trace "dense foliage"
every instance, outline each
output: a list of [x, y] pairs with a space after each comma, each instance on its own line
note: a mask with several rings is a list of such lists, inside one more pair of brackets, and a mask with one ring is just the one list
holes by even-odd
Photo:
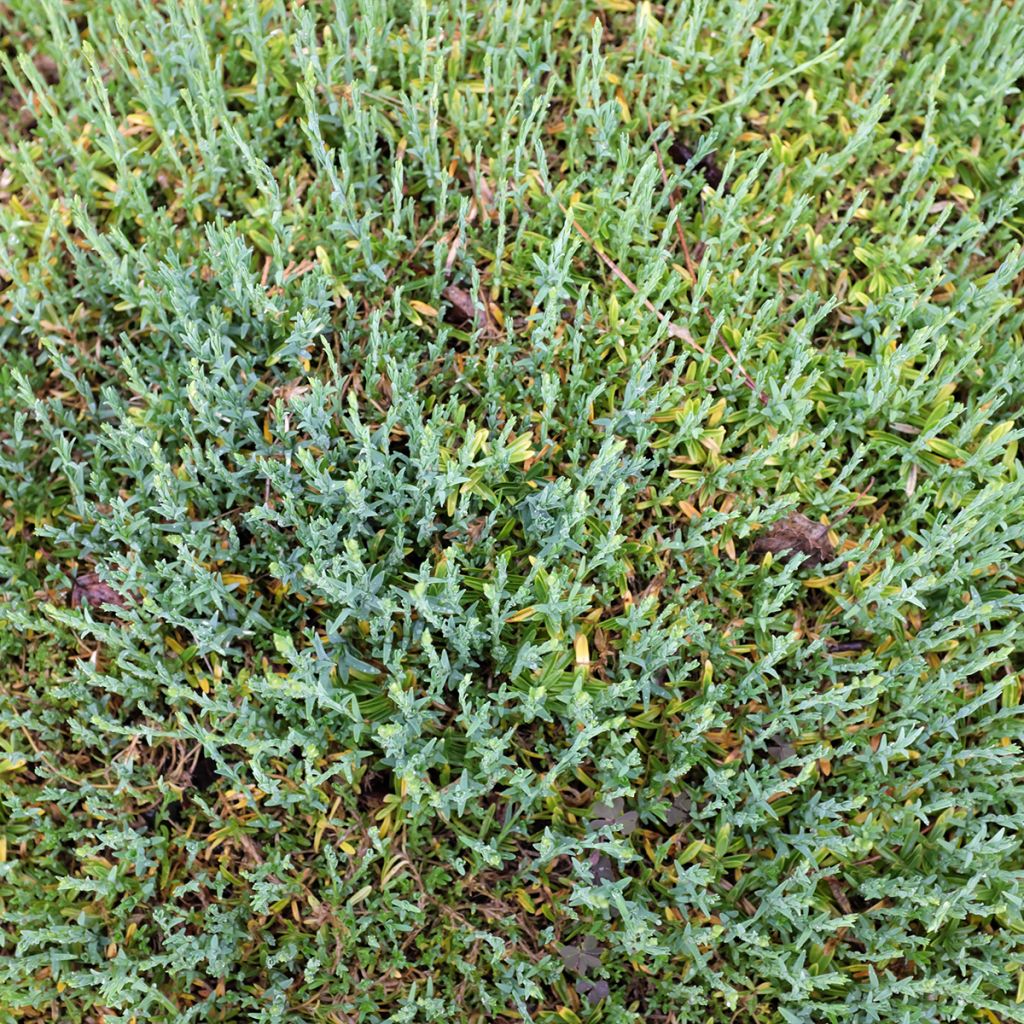
[[0, 578], [0, 1021], [163, 1021], [760, 1023], [1024, 1021], [1024, 890], [1022, 733], [1024, 482], [1021, 466], [1024, 8], [1012, 2], [749, 2], [273, 0], [5, 0], [0, 6]]

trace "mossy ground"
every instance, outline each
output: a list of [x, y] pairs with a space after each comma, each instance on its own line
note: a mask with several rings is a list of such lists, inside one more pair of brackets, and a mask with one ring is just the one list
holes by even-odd
[[[1021, 471], [1024, 7], [1011, 2], [518, 2], [10, 0], [0, 3], [0, 573], [0, 1021], [751, 1023], [1024, 1021], [1021, 697], [1024, 476]], [[806, 559], [770, 540], [795, 511], [834, 528]]]

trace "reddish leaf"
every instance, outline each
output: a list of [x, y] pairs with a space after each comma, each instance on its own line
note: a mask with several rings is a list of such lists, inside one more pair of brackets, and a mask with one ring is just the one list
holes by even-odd
[[773, 555], [788, 551], [805, 555], [801, 563], [806, 567], [812, 567], [831, 561], [835, 556], [835, 549], [828, 537], [829, 527], [813, 521], [800, 513], [793, 513], [772, 525], [765, 534], [757, 538], [751, 548], [753, 554], [762, 555], [770, 551]]
[[625, 812], [622, 798], [616, 798], [611, 805], [601, 803], [595, 804], [592, 808], [593, 814], [589, 826], [592, 830], [607, 826], [618, 827], [624, 835], [628, 836], [635, 830], [639, 822], [639, 814], [634, 811]]
[[381, 406], [385, 411], [390, 408], [393, 400], [393, 395], [392, 384], [387, 375], [382, 373], [377, 383], [377, 390], [381, 397]]
[[796, 756], [796, 749], [784, 734], [775, 737], [771, 740], [767, 749], [769, 757], [773, 762], [777, 763], [785, 761]]
[[452, 326], [482, 328], [491, 335], [499, 331], [499, 323], [492, 311], [486, 291], [483, 289], [475, 296], [468, 290], [458, 285], [449, 285], [442, 290], [441, 296], [450, 305], [444, 315], [444, 320]]
[[612, 882], [617, 881], [619, 876], [613, 861], [606, 855], [595, 852], [589, 856], [589, 864], [592, 877], [595, 883], [601, 883], [607, 881]]
[[564, 945], [559, 947], [559, 954], [566, 966], [577, 974], [585, 974], [588, 970], [598, 968], [601, 964], [598, 941], [594, 935], [586, 935], [579, 944], [570, 946]]
[[689, 793], [681, 793], [675, 797], [672, 803], [666, 813], [666, 822], [673, 827], [689, 822], [692, 802]]
[[585, 978], [580, 978], [576, 983], [575, 987], [578, 993], [586, 998], [591, 1006], [596, 1006], [603, 999], [607, 998], [610, 993], [610, 987], [608, 982], [603, 980], [592, 982]]
[[853, 909], [839, 880], [833, 876], [828, 876], [826, 881], [834, 897], [844, 914], [848, 915], [854, 913]]

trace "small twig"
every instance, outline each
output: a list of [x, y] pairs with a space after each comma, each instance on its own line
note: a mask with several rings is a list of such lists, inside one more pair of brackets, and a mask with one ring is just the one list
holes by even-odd
[[[697, 342], [688, 330], [677, 325], [665, 314], [658, 310], [648, 298], [644, 297], [641, 300], [646, 308], [666, 327], [669, 335], [683, 341], [696, 351], [705, 356], [718, 367], [724, 368], [721, 361]], [[639, 295], [639, 288], [621, 269], [614, 260], [598, 248], [591, 236], [572, 217], [572, 226], [617, 278], [621, 280], [635, 295]], [[565, 216], [570, 216], [570, 211], [555, 197], [549, 192]], [[756, 386], [747, 380], [743, 380], [744, 384], [756, 392]], [[761, 394], [762, 401], [767, 404], [767, 397]]]
[[[646, 308], [658, 318], [667, 328], [669, 335], [682, 340], [717, 366], [724, 369], [724, 364], [696, 341], [688, 330], [673, 323], [669, 317], [656, 308], [648, 298], [643, 297], [642, 301]], [[608, 255], [601, 251], [588, 233], [573, 218], [572, 223], [574, 228], [615, 275], [627, 285], [634, 294], [639, 294], [639, 289], [635, 284]], [[743, 383], [756, 393], [757, 389], [752, 379], [745, 378]], [[561, 202], [556, 199], [557, 204], [564, 214], [569, 215], [569, 211]], [[762, 393], [759, 396], [763, 404], [767, 404], [767, 396]]]
[[441, 221], [440, 215], [435, 219], [424, 235], [418, 240], [411, 251], [399, 261], [401, 265], [412, 261], [426, 242], [438, 227]]
[[[448, 234], [449, 248], [445, 263], [445, 275], [449, 276], [460, 249], [465, 243], [465, 236], [456, 225]], [[472, 224], [476, 217], [478, 206], [474, 203], [466, 218], [466, 226]]]
[[284, 274], [284, 280], [286, 283], [305, 274], [317, 265], [316, 261], [307, 258], [295, 266], [291, 265], [286, 270]]
[[[638, 287], [621, 269], [614, 260], [598, 248], [592, 237], [578, 223], [573, 216], [571, 225], [618, 279], [622, 281], [636, 296], [640, 293]], [[705, 352], [704, 348], [696, 341], [688, 330], [673, 323], [667, 316], [657, 309], [649, 299], [643, 298], [642, 300], [647, 309], [655, 315], [667, 327], [669, 335], [684, 341], [700, 353], [708, 357], [718, 365], [722, 365], [717, 358]], [[570, 212], [556, 197], [555, 201], [565, 216], [570, 216]]]
[[[648, 113], [647, 118], [649, 132], [663, 182], [669, 198], [670, 207], [674, 212], [676, 208], [675, 198], [670, 186], [660, 149], [654, 137], [654, 131], [652, 119]], [[677, 217], [675, 226], [680, 243], [683, 249], [688, 271], [693, 282], [696, 283], [697, 276], [680, 222]]]
[[876, 477], [872, 476], [862, 491], [857, 492], [856, 498], [838, 516], [831, 520], [829, 527], [831, 529], [839, 522], [851, 513], [861, 499], [867, 496], [867, 493], [873, 485]]
[[[654, 128], [649, 112], [647, 118], [649, 132], [671, 209], [676, 211], [676, 204], [675, 197], [670, 185], [660, 149], [654, 137]], [[697, 280], [697, 275], [681, 225], [677, 217], [675, 225], [678, 237], [683, 250], [687, 269], [694, 284]], [[756, 384], [752, 377], [745, 369], [724, 338], [718, 337], [724, 348], [752, 389], [756, 390]], [[710, 328], [715, 321], [706, 305], [702, 307]], [[768, 398], [764, 392], [760, 392], [758, 396], [763, 404], [767, 404]]]

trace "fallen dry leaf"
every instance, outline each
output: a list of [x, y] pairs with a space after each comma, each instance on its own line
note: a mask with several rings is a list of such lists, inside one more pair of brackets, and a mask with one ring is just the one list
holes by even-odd
[[469, 166], [468, 171], [469, 179], [475, 190], [477, 203], [483, 215], [488, 219], [492, 219], [497, 214], [495, 194], [486, 174]]
[[843, 913], [849, 915], [854, 912], [841, 883], [835, 876], [828, 876], [826, 881], [835, 899]]
[[593, 880], [598, 883], [606, 881], [614, 882], [618, 880], [619, 876], [613, 861], [606, 855], [595, 852], [589, 856], [589, 864]]
[[[706, 183], [716, 190], [722, 182], [723, 175], [714, 158], [714, 153], [710, 153], [697, 162], [696, 167], [703, 175]], [[681, 137], [677, 136], [668, 150], [669, 155], [677, 165], [684, 165], [690, 162], [696, 154], [682, 141]]]
[[43, 55], [39, 55], [34, 58], [33, 62], [41, 77], [49, 84], [54, 84], [60, 80], [60, 70], [55, 60], [49, 56]]
[[464, 320], [474, 321], [477, 314], [477, 307], [470, 293], [465, 289], [456, 285], [449, 285], [442, 290], [442, 296]]
[[443, 289], [441, 295], [452, 307], [446, 315], [445, 320], [458, 326], [469, 324], [475, 327], [482, 326], [490, 328], [495, 324], [486, 303], [482, 296], [478, 301], [468, 290], [457, 285], [449, 285]]
[[828, 537], [830, 527], [813, 521], [801, 513], [795, 512], [773, 524], [763, 536], [758, 537], [751, 547], [752, 553], [760, 555], [770, 552], [774, 555], [784, 552], [802, 553], [805, 557], [802, 561], [803, 566], [812, 567], [829, 562], [835, 557], [835, 549]]
[[96, 572], [86, 572], [74, 578], [70, 593], [70, 603], [72, 608], [78, 608], [84, 603], [94, 606], [99, 606], [107, 604], [123, 607], [126, 603], [123, 597], [101, 580]]

